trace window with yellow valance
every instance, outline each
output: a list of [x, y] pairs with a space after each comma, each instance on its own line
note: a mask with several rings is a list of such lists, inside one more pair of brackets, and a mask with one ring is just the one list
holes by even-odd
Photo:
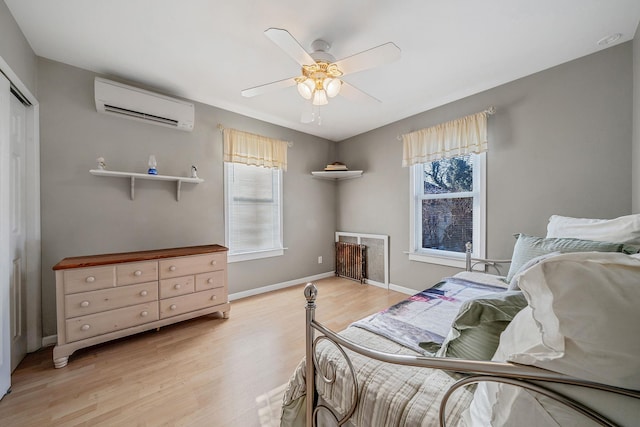
[[488, 111], [485, 111], [402, 135], [403, 147], [403, 153], [402, 166], [405, 167], [473, 153], [477, 154], [487, 151], [488, 146], [487, 139], [487, 117]]
[[288, 142], [238, 130], [237, 129], [223, 129], [224, 149], [224, 162], [245, 164], [286, 171], [287, 169], [287, 156]]

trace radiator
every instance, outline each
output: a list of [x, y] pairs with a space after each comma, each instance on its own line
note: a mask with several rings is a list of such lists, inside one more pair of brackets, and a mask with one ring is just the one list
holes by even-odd
[[336, 268], [335, 273], [338, 276], [360, 281], [360, 283], [364, 283], [366, 276], [366, 246], [361, 244], [342, 242], [335, 242], [335, 264]]

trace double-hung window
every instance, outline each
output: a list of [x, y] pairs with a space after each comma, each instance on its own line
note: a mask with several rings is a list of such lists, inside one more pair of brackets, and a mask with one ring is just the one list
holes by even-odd
[[223, 148], [225, 183], [225, 244], [229, 248], [228, 257], [229, 262], [249, 260], [284, 255], [283, 234], [282, 191], [283, 171], [287, 171], [287, 152], [288, 142], [233, 129], [223, 129]]
[[472, 242], [473, 257], [484, 257], [485, 241], [485, 153], [470, 154], [411, 165], [411, 240], [410, 259], [415, 260], [459, 267], [464, 267], [464, 256], [467, 242]]
[[411, 167], [410, 220], [410, 259], [458, 267], [465, 267], [466, 244], [470, 242], [472, 246], [472, 257], [485, 258], [485, 210], [486, 152], [488, 148], [487, 133], [487, 115], [495, 113], [492, 107], [481, 112], [402, 135], [403, 145], [403, 166]]
[[229, 262], [239, 261], [283, 255], [282, 198], [282, 170], [237, 163], [225, 162], [225, 211], [226, 244], [229, 249], [228, 258]]

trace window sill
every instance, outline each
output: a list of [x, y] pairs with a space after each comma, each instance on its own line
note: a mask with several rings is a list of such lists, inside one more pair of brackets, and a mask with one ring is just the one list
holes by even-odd
[[458, 268], [465, 269], [466, 265], [464, 254], [462, 254], [460, 258], [456, 257], [452, 257], [438, 256], [425, 254], [414, 252], [406, 252], [408, 255], [410, 261], [415, 261], [441, 265]]
[[284, 250], [288, 248], [280, 248], [282, 249], [277, 249], [258, 251], [246, 252], [233, 254], [229, 254], [227, 258], [227, 262], [229, 263], [247, 261], [265, 258], [281, 256], [284, 255]]

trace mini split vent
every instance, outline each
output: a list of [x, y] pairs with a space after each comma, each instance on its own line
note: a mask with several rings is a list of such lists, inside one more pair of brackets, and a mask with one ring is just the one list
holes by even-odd
[[100, 78], [95, 78], [95, 99], [97, 111], [122, 117], [186, 131], [193, 131], [194, 121], [194, 105], [184, 101], [112, 81]]

